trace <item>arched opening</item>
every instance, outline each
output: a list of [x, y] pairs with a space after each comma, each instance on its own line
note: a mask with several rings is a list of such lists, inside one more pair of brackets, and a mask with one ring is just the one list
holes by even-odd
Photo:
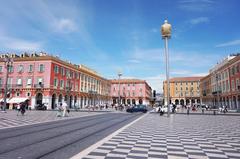
[[238, 108], [236, 109], [239, 109], [240, 107], [240, 95], [238, 95]]
[[124, 97], [122, 100], [123, 105], [124, 104], [126, 104], [126, 99]]
[[236, 101], [236, 97], [234, 95], [233, 97], [233, 109], [237, 109]]
[[135, 105], [136, 105], [136, 103], [135, 99], [132, 99], [132, 104]]
[[65, 95], [64, 100], [66, 103], [68, 101], [68, 97], [69, 96]]
[[200, 103], [200, 99], [197, 99], [197, 103]]
[[71, 107], [72, 109], [72, 106], [73, 96], [71, 94], [70, 99], [68, 104], [70, 109]]
[[127, 104], [131, 104], [131, 103], [130, 99], [127, 99]]
[[143, 100], [141, 99], [139, 99], [139, 104], [143, 104]]
[[74, 99], [74, 107], [75, 107], [79, 106], [77, 104], [77, 96], [75, 96]]
[[62, 94], [60, 94], [58, 99], [58, 103], [62, 103], [62, 97], [63, 99]]
[[114, 106], [117, 102], [115, 97], [113, 100], [113, 101]]
[[184, 103], [184, 100], [182, 99], [181, 98], [180, 103], [183, 107]]
[[226, 101], [228, 108], [229, 106], [229, 98], [227, 97]]
[[177, 98], [175, 101], [176, 106], [177, 105], [179, 105], [179, 100]]
[[51, 108], [54, 109], [57, 107], [56, 102], [56, 94], [53, 94], [52, 97], [52, 103]]
[[192, 99], [191, 102], [193, 105], [195, 103], [195, 99]]
[[37, 104], [41, 105], [42, 103], [43, 97], [42, 93], [38, 93], [36, 96], [36, 104], [39, 105]]
[[186, 105], [189, 105], [190, 101], [189, 99], [186, 99]]

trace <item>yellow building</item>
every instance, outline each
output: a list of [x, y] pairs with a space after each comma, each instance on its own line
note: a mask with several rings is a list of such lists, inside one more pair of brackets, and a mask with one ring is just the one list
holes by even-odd
[[[200, 103], [200, 89], [199, 91], [200, 79], [203, 77], [178, 77], [170, 79], [170, 88], [169, 95], [170, 103], [172, 103], [178, 105], [178, 104], [185, 105], [189, 104]], [[167, 85], [166, 81], [163, 82], [164, 102], [166, 106], [166, 104], [167, 94], [165, 89]]]

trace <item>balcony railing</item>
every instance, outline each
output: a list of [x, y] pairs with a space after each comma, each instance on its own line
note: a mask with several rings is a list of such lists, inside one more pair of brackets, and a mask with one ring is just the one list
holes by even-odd
[[72, 87], [70, 86], [66, 86], [65, 89], [67, 91], [71, 91], [72, 89]]
[[44, 88], [44, 85], [42, 84], [34, 84], [34, 88], [38, 88], [39, 89]]

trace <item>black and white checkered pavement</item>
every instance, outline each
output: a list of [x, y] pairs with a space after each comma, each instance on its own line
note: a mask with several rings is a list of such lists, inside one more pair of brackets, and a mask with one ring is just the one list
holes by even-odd
[[84, 159], [99, 159], [103, 158], [108, 159], [112, 158], [125, 159], [157, 159], [161, 158], [176, 159], [184, 159], [188, 158], [195, 159], [228, 159], [226, 158], [236, 159], [240, 159], [240, 116], [224, 116], [186, 115], [172, 115], [169, 119], [165, 116], [160, 116], [157, 114], [148, 114], [143, 118], [118, 134], [106, 142], [90, 152]]
[[102, 113], [107, 113], [105, 112], [69, 112], [71, 113], [67, 116], [69, 117], [57, 117], [57, 111], [30, 111], [26, 111], [25, 115], [22, 116], [20, 113], [17, 116], [17, 111], [11, 110], [13, 111], [9, 111], [6, 113], [0, 113], [0, 129], [8, 128], [13, 127], [28, 125], [39, 123], [47, 122], [51, 121], [62, 120], [68, 119], [76, 117], [81, 117], [85, 116], [94, 115]]

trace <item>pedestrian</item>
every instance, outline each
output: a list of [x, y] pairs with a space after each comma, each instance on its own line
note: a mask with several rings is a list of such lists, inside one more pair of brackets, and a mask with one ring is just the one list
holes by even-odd
[[17, 117], [20, 111], [20, 103], [18, 103], [17, 105], [17, 109], [18, 113], [17, 111]]
[[62, 115], [62, 103], [60, 103], [57, 107], [57, 117], [61, 117]]
[[67, 104], [68, 103], [64, 102], [62, 104], [62, 109], [63, 111], [62, 116], [65, 117], [66, 115], [67, 108]]
[[22, 116], [25, 114], [26, 108], [25, 102], [21, 103], [20, 104], [20, 111]]

